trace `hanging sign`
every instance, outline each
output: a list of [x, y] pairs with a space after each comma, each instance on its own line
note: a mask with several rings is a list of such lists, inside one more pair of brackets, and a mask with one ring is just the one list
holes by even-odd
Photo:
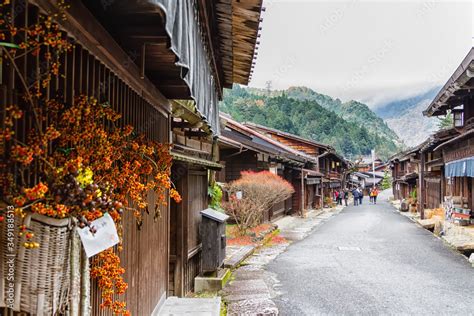
[[111, 216], [107, 213], [103, 216], [93, 221], [91, 225], [97, 229], [96, 233], [92, 234], [89, 227], [79, 228], [78, 226], [77, 230], [87, 256], [89, 258], [115, 245], [119, 242], [119, 238], [117, 232], [115, 224]]

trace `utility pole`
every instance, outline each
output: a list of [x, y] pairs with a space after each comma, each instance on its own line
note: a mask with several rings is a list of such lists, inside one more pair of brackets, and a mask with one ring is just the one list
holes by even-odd
[[375, 187], [375, 182], [376, 184], [375, 179], [375, 149], [372, 149], [371, 153], [372, 157], [372, 163], [373, 179], [373, 187]]
[[265, 84], [267, 92], [270, 93], [272, 89], [272, 81], [270, 80], [268, 81], [266, 81]]

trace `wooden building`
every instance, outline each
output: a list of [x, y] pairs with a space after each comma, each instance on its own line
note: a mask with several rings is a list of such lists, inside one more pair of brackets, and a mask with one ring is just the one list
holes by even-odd
[[418, 167], [419, 146], [407, 150], [392, 157], [389, 160], [392, 173], [392, 187], [394, 198], [397, 200], [408, 199], [418, 187]]
[[[236, 1], [185, 0], [181, 1], [123, 1], [72, 0], [64, 18], [57, 18], [63, 36], [69, 38], [74, 45], [61, 62], [59, 73], [43, 90], [49, 96], [62, 98], [67, 103], [71, 103], [75, 96], [83, 94], [107, 103], [123, 116], [123, 124], [130, 124], [149, 139], [162, 143], [173, 143], [173, 180], [184, 201], [180, 204], [171, 204], [171, 208], [163, 206], [159, 217], [145, 216], [141, 230], [137, 230], [132, 214], [124, 216], [123, 250], [120, 254], [128, 287], [124, 298], [131, 315], [149, 315], [156, 311], [169, 295], [183, 296], [192, 290], [194, 276], [200, 273], [200, 242], [199, 233], [200, 211], [207, 208], [207, 188], [212, 171], [222, 168], [217, 162], [217, 138], [220, 133], [218, 104], [224, 88], [231, 88], [234, 83], [247, 84], [253, 70], [262, 5], [262, 0]], [[15, 71], [21, 71], [25, 77], [41, 73], [41, 67], [47, 61], [38, 56], [24, 61], [20, 70], [4, 60], [1, 64], [0, 94], [4, 103], [17, 97], [20, 83]], [[57, 13], [56, 0], [12, 0], [13, 25], [20, 28], [36, 22], [44, 12]], [[91, 299], [91, 315], [101, 315], [109, 313], [100, 308], [101, 296], [96, 284], [92, 282]], [[151, 192], [148, 200], [152, 201], [157, 198]]]
[[245, 123], [249, 127], [256, 130], [294, 150], [300, 151], [318, 161], [314, 169], [322, 175], [322, 183], [317, 189], [318, 205], [323, 203], [325, 198], [332, 197], [332, 193], [336, 190], [343, 189], [348, 178], [350, 163], [337, 153], [331, 146], [327, 145], [295, 135], [252, 123]]
[[350, 174], [350, 179], [353, 186], [362, 188], [367, 196], [369, 193], [372, 187], [376, 186], [378, 187], [382, 181], [384, 176], [384, 172], [361, 172], [355, 171]]
[[241, 171], [260, 171], [267, 170], [279, 175], [293, 185], [295, 192], [292, 197], [274, 206], [265, 216], [265, 220], [271, 221], [277, 219], [286, 214], [299, 213], [306, 209], [311, 209], [320, 206], [317, 189], [320, 183], [322, 175], [314, 169], [318, 161], [302, 152], [297, 151], [258, 132], [232, 119], [227, 115], [221, 113], [222, 129], [219, 144], [220, 162], [224, 167], [218, 174], [218, 181], [227, 182], [239, 179]]
[[[443, 183], [441, 193], [442, 197], [456, 198], [458, 205], [456, 210], [448, 210], [448, 219], [464, 223], [472, 222], [472, 214], [467, 213], [473, 210], [474, 190], [474, 93], [473, 89], [474, 85], [474, 49], [473, 47], [459, 66], [428, 107], [423, 113], [429, 117], [446, 115], [448, 112], [452, 113], [454, 125], [447, 140], [438, 144], [434, 148], [427, 151], [428, 154], [433, 154], [442, 159], [442, 165]], [[425, 154], [421, 162], [421, 169], [425, 170], [427, 164]], [[424, 180], [425, 176], [424, 172], [420, 176], [420, 181]], [[423, 195], [422, 204], [427, 204]], [[427, 190], [423, 186], [422, 191]], [[459, 213], [460, 209], [464, 213]]]
[[384, 162], [379, 158], [377, 156], [373, 162], [371, 156], [363, 156], [356, 160], [354, 164], [355, 164], [355, 168], [360, 172], [365, 172], [372, 171], [374, 165], [376, 171], [382, 171], [386, 167], [385, 166]]
[[444, 176], [444, 165], [442, 151], [437, 149], [437, 146], [457, 136], [458, 132], [453, 128], [449, 128], [447, 129], [443, 129], [433, 134], [418, 147], [420, 160], [419, 163], [419, 176], [418, 183], [422, 183], [424, 185], [419, 186], [418, 194], [419, 198], [419, 213], [425, 208], [432, 209], [442, 207], [443, 199], [446, 193], [446, 184]]

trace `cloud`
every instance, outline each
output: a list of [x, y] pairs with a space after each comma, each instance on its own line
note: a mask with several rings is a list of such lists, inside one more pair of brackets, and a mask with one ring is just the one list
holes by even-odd
[[267, 9], [264, 15], [263, 29], [257, 62], [251, 86], [264, 88], [267, 81], [272, 81], [273, 89], [285, 89], [291, 86], [306, 86], [320, 92], [342, 100], [354, 99], [367, 103], [374, 108], [384, 103], [422, 93], [433, 87], [443, 85], [451, 75], [472, 46], [471, 33], [473, 15], [470, 1], [365, 1], [361, 0], [333, 1], [272, 0], [264, 2]]

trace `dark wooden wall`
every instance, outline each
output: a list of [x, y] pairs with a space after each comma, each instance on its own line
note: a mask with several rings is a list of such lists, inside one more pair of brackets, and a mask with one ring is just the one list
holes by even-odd
[[229, 156], [237, 152], [234, 150], [229, 151], [227, 150], [222, 150], [220, 154], [221, 160], [225, 161], [225, 181], [228, 182], [238, 179], [240, 176], [241, 171], [245, 171], [249, 170], [254, 171], [258, 171], [257, 160], [257, 156], [255, 152], [251, 151], [245, 151], [237, 155]]
[[315, 185], [307, 185], [305, 186], [306, 190], [306, 194], [305, 203], [307, 209], [312, 209], [315, 205]]
[[296, 174], [300, 171], [294, 170], [293, 173], [293, 179], [292, 184], [294, 188], [295, 193], [292, 196], [292, 210], [293, 214], [300, 214], [301, 212], [301, 196], [303, 193], [301, 189], [301, 178], [297, 178]]
[[[293, 205], [292, 196], [285, 200], [285, 211], [287, 214], [291, 214], [294, 212]], [[287, 180], [291, 185], [293, 182], [293, 178], [294, 178], [292, 169], [286, 168], [284, 170], [283, 176], [285, 180]]]
[[429, 209], [438, 208], [440, 205], [442, 201], [441, 192], [441, 179], [426, 179], [425, 182], [425, 191], [426, 196], [425, 201], [426, 205], [424, 206]]

